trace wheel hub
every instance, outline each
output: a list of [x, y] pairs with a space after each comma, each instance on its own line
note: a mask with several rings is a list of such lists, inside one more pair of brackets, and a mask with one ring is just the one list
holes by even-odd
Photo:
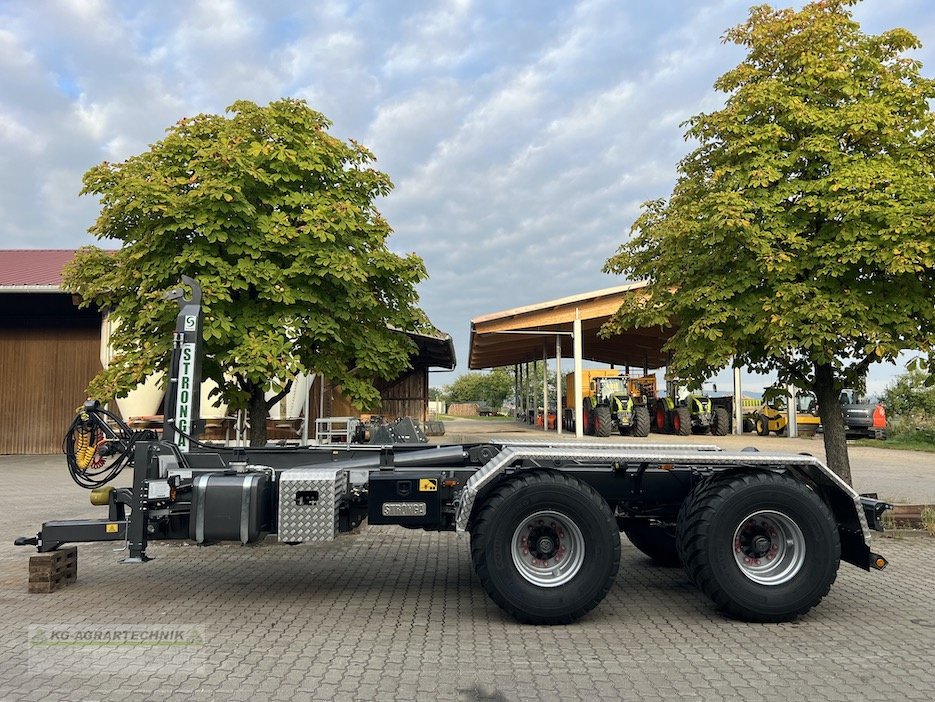
[[552, 557], [556, 550], [556, 543], [550, 536], [541, 536], [536, 542], [536, 551], [540, 558], [547, 559]]
[[566, 515], [550, 510], [538, 512], [521, 522], [514, 532], [511, 551], [513, 561], [522, 577], [533, 584], [545, 587], [555, 587], [569, 581], [580, 570], [584, 556], [584, 541], [578, 526]]
[[746, 517], [735, 530], [733, 541], [734, 558], [742, 573], [749, 579], [759, 584], [772, 586], [787, 582], [797, 574], [805, 561], [805, 539], [799, 526], [788, 515], [772, 510], [761, 510]]

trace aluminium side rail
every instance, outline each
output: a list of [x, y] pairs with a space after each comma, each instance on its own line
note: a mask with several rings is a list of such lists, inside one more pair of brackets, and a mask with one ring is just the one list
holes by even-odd
[[559, 447], [547, 444], [519, 443], [503, 445], [503, 449], [468, 479], [462, 492], [456, 515], [456, 531], [465, 532], [477, 496], [480, 490], [518, 461], [527, 460], [534, 461], [541, 460], [615, 463], [620, 461], [693, 466], [747, 466], [770, 470], [785, 468], [793, 469], [817, 482], [829, 483], [852, 500], [857, 522], [860, 526], [865, 546], [870, 549], [870, 531], [861, 496], [822, 462], [813, 456], [798, 454], [767, 454], [755, 452], [713, 450], [708, 446], [650, 444], [646, 445], [583, 445], [579, 443]]

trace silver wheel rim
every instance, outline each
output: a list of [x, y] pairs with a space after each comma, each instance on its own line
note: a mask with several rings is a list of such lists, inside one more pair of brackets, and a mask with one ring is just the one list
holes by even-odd
[[735, 561], [743, 574], [754, 583], [770, 586], [780, 585], [789, 581], [800, 571], [804, 563], [806, 550], [804, 536], [800, 528], [789, 516], [775, 510], [761, 510], [751, 514], [741, 521], [734, 532], [733, 541], [733, 552]]
[[530, 583], [542, 587], [557, 587], [570, 581], [581, 570], [585, 552], [584, 540], [580, 530], [573, 520], [561, 513], [553, 510], [542, 510], [524, 518], [515, 531], [511, 543], [511, 553], [513, 562], [521, 576]]

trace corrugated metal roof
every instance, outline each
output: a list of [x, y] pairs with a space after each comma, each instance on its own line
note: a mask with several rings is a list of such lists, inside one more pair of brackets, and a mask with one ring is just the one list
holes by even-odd
[[6, 250], [0, 249], [0, 287], [43, 287], [58, 288], [61, 283], [62, 268], [75, 256], [75, 250]]

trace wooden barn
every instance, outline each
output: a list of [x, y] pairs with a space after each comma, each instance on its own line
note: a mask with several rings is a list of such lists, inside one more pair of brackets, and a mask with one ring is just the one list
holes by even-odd
[[0, 250], [0, 454], [22, 454], [53, 453], [59, 451], [64, 433], [85, 397], [85, 389], [91, 379], [101, 368], [101, 313], [89, 310], [80, 310], [73, 304], [71, 295], [60, 291], [61, 269], [75, 254], [70, 250]]
[[[102, 336], [106, 336], [106, 327], [99, 312], [78, 309], [70, 294], [61, 291], [61, 270], [74, 254], [74, 250], [0, 250], [0, 417], [0, 454], [46, 454], [60, 451], [62, 436], [85, 397], [86, 385], [102, 367], [102, 355], [106, 356]], [[428, 404], [428, 374], [430, 368], [453, 369], [456, 363], [453, 343], [447, 334], [427, 335], [402, 331], [415, 342], [418, 351], [412, 358], [412, 368], [398, 378], [380, 384], [381, 406], [370, 411], [391, 419], [405, 416], [426, 420]], [[341, 393], [339, 387], [320, 377], [306, 386], [308, 419], [313, 428], [318, 416], [356, 416], [360, 414]], [[281, 418], [272, 420], [275, 429], [284, 425]], [[299, 417], [291, 417], [293, 427]]]

